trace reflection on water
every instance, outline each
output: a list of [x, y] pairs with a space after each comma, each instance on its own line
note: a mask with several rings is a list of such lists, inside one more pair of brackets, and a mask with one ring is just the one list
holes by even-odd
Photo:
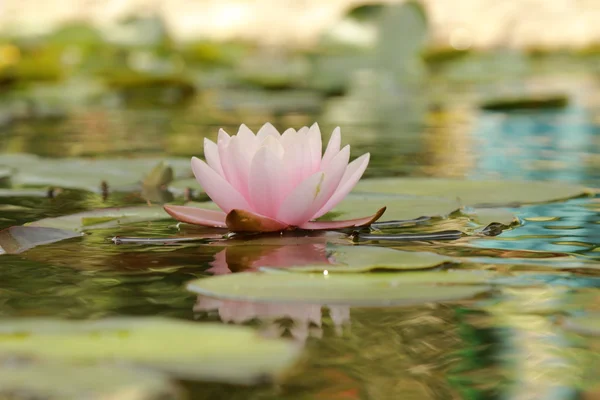
[[[229, 300], [220, 300], [199, 295], [193, 309], [194, 312], [217, 312], [221, 321], [228, 323], [247, 323], [257, 320], [267, 324], [264, 329], [272, 335], [279, 336], [287, 336], [287, 331], [296, 341], [305, 342], [308, 337], [323, 337], [322, 317], [325, 308], [320, 305], [259, 303]], [[346, 306], [326, 306], [328, 314], [337, 334], [340, 335], [344, 326], [350, 324], [350, 308]], [[290, 327], [286, 322], [292, 323]]]
[[[270, 334], [292, 337], [307, 344], [306, 358], [281, 386], [244, 388], [213, 384], [197, 384], [193, 398], [228, 399], [490, 399], [561, 399], [592, 398], [598, 393], [598, 340], [564, 331], [559, 319], [565, 314], [598, 311], [597, 262], [600, 258], [600, 206], [597, 197], [511, 209], [524, 224], [497, 236], [444, 243], [419, 242], [393, 245], [406, 250], [430, 250], [483, 262], [484, 267], [510, 271], [515, 263], [530, 275], [506, 281], [484, 300], [385, 308], [364, 308], [301, 306], [221, 300], [187, 294], [182, 288], [187, 281], [203, 276], [253, 270], [261, 266], [279, 267], [333, 262], [325, 250], [326, 242], [335, 242], [339, 237], [308, 237], [298, 242], [276, 237], [255, 241], [211, 239], [201, 243], [113, 245], [108, 239], [116, 235], [158, 237], [178, 235], [178, 229], [172, 222], [147, 223], [96, 231], [83, 237], [33, 249], [18, 255], [2, 256], [0, 272], [0, 316], [36, 315], [93, 318], [114, 315], [165, 315], [195, 320], [254, 325]], [[362, 93], [360, 83], [348, 99], [329, 99], [323, 116], [262, 111], [243, 121], [254, 128], [269, 118], [279, 125], [303, 125], [319, 119], [324, 132], [341, 122], [338, 116], [352, 117], [351, 124], [343, 124], [344, 138], [356, 153], [372, 152], [369, 176], [402, 175], [480, 178], [558, 179], [600, 186], [600, 132], [597, 106], [585, 93], [563, 111], [496, 113], [478, 111], [475, 93], [490, 93], [490, 87], [469, 87], [460, 92], [453, 85], [437, 85], [429, 91], [387, 86], [379, 84]], [[206, 94], [180, 108], [149, 109], [106, 105], [75, 109], [61, 120], [12, 123], [0, 136], [0, 150], [54, 156], [114, 155], [150, 153], [188, 156], [201, 154], [201, 136], [215, 137], [218, 126], [236, 125], [244, 111], [229, 103], [230, 114], [221, 112]], [[101, 195], [69, 190], [55, 198], [0, 198], [0, 227], [92, 208], [145, 203], [139, 196], [112, 196], [104, 201]], [[457, 221], [436, 221], [412, 228], [415, 232], [437, 230]], [[415, 92], [423, 96], [410, 110], [401, 110]], [[576, 262], [587, 262], [585, 270]]]
[[600, 133], [600, 128], [589, 123], [592, 117], [587, 110], [570, 108], [563, 111], [553, 112], [525, 112], [508, 115], [488, 113], [483, 114], [476, 127], [481, 142], [475, 176], [485, 177], [495, 175], [507, 179], [552, 180], [592, 183], [600, 177], [588, 160], [593, 160], [599, 150], [593, 139]]
[[328, 241], [326, 236], [319, 236], [296, 238], [292, 236], [289, 244], [276, 245], [277, 239], [271, 241], [272, 245], [257, 243], [250, 240], [246, 243], [230, 245], [215, 255], [214, 260], [209, 263], [211, 267], [205, 271], [215, 275], [220, 275], [234, 272], [251, 271], [256, 271], [261, 267], [273, 267], [278, 268], [316, 264], [329, 264], [334, 260], [327, 254], [326, 245]]

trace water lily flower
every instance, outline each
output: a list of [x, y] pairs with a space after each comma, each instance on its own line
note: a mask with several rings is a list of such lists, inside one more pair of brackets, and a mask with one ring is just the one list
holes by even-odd
[[368, 164], [370, 155], [366, 153], [349, 163], [350, 149], [348, 145], [340, 149], [341, 136], [339, 127], [334, 130], [324, 153], [322, 153], [321, 133], [317, 124], [297, 130], [290, 128], [281, 135], [273, 125], [266, 122], [255, 135], [246, 125], [241, 125], [237, 135], [230, 136], [223, 129], [219, 131], [217, 143], [204, 139], [205, 162], [193, 156], [191, 163], [194, 175], [207, 194], [222, 211], [218, 211], [186, 206], [165, 205], [165, 210], [178, 221], [205, 226], [227, 228], [233, 232], [274, 232], [297, 228], [309, 230], [338, 229], [370, 225], [382, 216], [385, 206], [372, 216], [344, 221], [313, 221], [331, 210], [351, 191], [363, 174]]

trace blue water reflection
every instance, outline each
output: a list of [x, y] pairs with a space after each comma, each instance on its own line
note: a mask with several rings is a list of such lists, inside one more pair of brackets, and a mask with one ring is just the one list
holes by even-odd
[[570, 107], [562, 111], [545, 111], [502, 113], [483, 112], [473, 130], [479, 144], [476, 152], [479, 156], [472, 174], [475, 178], [487, 178], [491, 176], [515, 179], [544, 180], [556, 180], [585, 183], [591, 185], [598, 184], [600, 180], [600, 170], [592, 168], [587, 161], [599, 153], [598, 137], [600, 136], [600, 126], [594, 125], [592, 116], [588, 110], [577, 107]]
[[[543, 111], [504, 113], [482, 113], [473, 131], [479, 144], [476, 166], [470, 175], [474, 178], [491, 178], [565, 181], [580, 183], [593, 187], [600, 187], [600, 170], [589, 161], [598, 157], [599, 149], [600, 126], [594, 124], [592, 115], [588, 110], [577, 107], [570, 107], [562, 111]], [[523, 225], [513, 230], [506, 231], [500, 236], [492, 240], [477, 240], [472, 243], [479, 247], [512, 250], [531, 250], [572, 253], [600, 259], [600, 253], [595, 251], [600, 243], [600, 215], [593, 199], [585, 198], [559, 203], [528, 206], [511, 210], [522, 220]]]

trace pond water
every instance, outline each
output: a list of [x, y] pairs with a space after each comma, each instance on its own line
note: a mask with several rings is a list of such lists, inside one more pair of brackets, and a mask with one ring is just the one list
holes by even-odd
[[[495, 236], [464, 237], [454, 241], [365, 241], [359, 245], [434, 252], [467, 260], [456, 270], [495, 271], [506, 278], [490, 291], [465, 300], [420, 302], [401, 306], [371, 307], [247, 302], [205, 297], [185, 291], [186, 282], [211, 275], [241, 272], [273, 257], [282, 265], [298, 262], [298, 244], [289, 241], [259, 246], [228, 245], [220, 236], [188, 243], [127, 243], [115, 246], [111, 237], [173, 237], [181, 234], [173, 220], [141, 222], [95, 230], [83, 237], [40, 246], [18, 254], [0, 255], [0, 317], [42, 316], [92, 319], [110, 316], [166, 316], [195, 321], [250, 325], [270, 335], [287, 337], [304, 345], [301, 361], [277, 384], [243, 386], [221, 383], [181, 382], [194, 399], [555, 399], [597, 399], [600, 395], [600, 329], [584, 336], [566, 327], [565, 318], [576, 316], [586, 318], [600, 312], [600, 198], [591, 196], [558, 202], [509, 208], [520, 220]], [[217, 112], [206, 107], [215, 99], [208, 94], [177, 108], [116, 104], [110, 101], [92, 106], [66, 105], [56, 119], [20, 120], [7, 123], [0, 134], [0, 153], [32, 153], [44, 157], [187, 157], [202, 154], [202, 136], [215, 137], [218, 126], [231, 127], [243, 121], [255, 129], [269, 117], [277, 127], [300, 126], [318, 120], [326, 136], [334, 125], [341, 125], [344, 142], [351, 144], [353, 158], [368, 150], [373, 157], [365, 177], [403, 176], [448, 178], [556, 180], [600, 188], [600, 79], [582, 74], [478, 83], [429, 82], [418, 88], [397, 87], [374, 102], [372, 94], [330, 99], [315, 113], [272, 112], [257, 105], [255, 111], [239, 106], [236, 112]], [[141, 196], [129, 193], [112, 193], [106, 198], [93, 191], [66, 189], [52, 197], [0, 196], [0, 228], [101, 207], [147, 204]], [[478, 105], [484, 99], [524, 88], [531, 91], [547, 86], [569, 94], [571, 102], [562, 109], [497, 112], [479, 110]], [[434, 232], [465, 226], [459, 220], [432, 219], [393, 232]], [[309, 259], [315, 247], [310, 244], [299, 251]], [[331, 110], [364, 108], [358, 115]], [[100, 186], [102, 171], [98, 172], [92, 184]], [[334, 242], [352, 245], [352, 240], [335, 238]]]

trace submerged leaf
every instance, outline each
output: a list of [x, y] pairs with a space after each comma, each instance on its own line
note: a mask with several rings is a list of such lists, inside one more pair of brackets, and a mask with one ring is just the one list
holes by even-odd
[[119, 318], [91, 321], [74, 321], [34, 318], [26, 319], [4, 320], [0, 330], [0, 355], [16, 355], [54, 361], [91, 363], [113, 361], [140, 366], [172, 374], [184, 379], [213, 380], [241, 383], [250, 383], [267, 378], [275, 378], [297, 358], [299, 348], [286, 340], [263, 338], [251, 328], [192, 322], [159, 318]]
[[361, 274], [332, 274], [320, 273], [295, 274], [282, 272], [278, 273], [238, 273], [205, 278], [189, 282], [187, 289], [198, 294], [221, 299], [242, 300], [256, 302], [282, 302], [312, 304], [367, 306], [385, 306], [457, 300], [474, 296], [490, 290], [486, 284], [494, 274], [482, 271], [472, 272], [420, 272]]

